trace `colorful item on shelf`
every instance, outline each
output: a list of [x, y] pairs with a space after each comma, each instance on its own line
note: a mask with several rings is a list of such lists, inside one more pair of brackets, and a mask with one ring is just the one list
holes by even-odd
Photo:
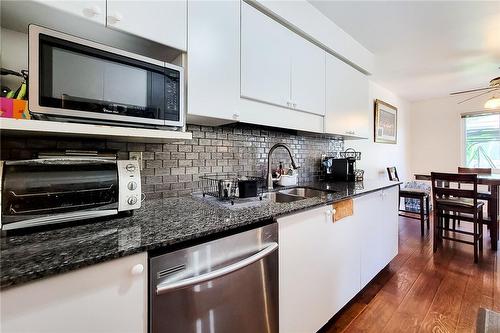
[[13, 118], [13, 102], [14, 100], [10, 98], [1, 97], [0, 100], [0, 117], [9, 118]]
[[30, 116], [28, 106], [28, 102], [25, 100], [13, 99], [4, 97], [0, 97], [0, 117], [6, 118], [23, 119], [30, 119]]

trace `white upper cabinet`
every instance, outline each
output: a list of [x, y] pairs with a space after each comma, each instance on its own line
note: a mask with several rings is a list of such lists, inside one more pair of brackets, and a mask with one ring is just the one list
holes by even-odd
[[72, 1], [50, 0], [33, 0], [36, 2], [41, 3], [45, 5], [86, 19], [105, 25], [106, 17], [106, 0]]
[[369, 101], [369, 82], [365, 75], [332, 55], [326, 54], [326, 103], [325, 126], [325, 133], [342, 135], [346, 137], [361, 138], [369, 138], [369, 118], [372, 113]]
[[317, 114], [324, 115], [324, 67], [324, 51], [245, 2], [242, 2], [241, 21], [241, 96], [250, 99], [296, 110]]
[[185, 51], [187, 47], [187, 0], [151, 1], [135, 1], [113, 0], [107, 0], [107, 10], [106, 25], [111, 28], [125, 32]]
[[188, 100], [187, 104], [188, 110], [188, 120], [193, 123], [208, 124], [209, 120], [200, 117], [207, 117], [214, 118], [221, 121], [213, 120], [214, 124], [219, 124], [236, 121], [240, 118], [237, 110], [240, 91], [239, 85], [240, 81], [240, 35], [239, 31], [240, 3], [236, 1], [188, 1], [188, 45], [187, 60]]
[[288, 29], [244, 2], [240, 2], [242, 6], [241, 15], [241, 96], [280, 106], [290, 106], [290, 85], [292, 34]]
[[325, 115], [325, 51], [298, 35], [292, 33], [291, 72], [291, 101], [295, 109], [321, 115]]

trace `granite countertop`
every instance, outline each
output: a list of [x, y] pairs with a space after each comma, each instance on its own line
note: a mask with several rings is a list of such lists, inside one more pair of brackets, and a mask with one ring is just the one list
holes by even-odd
[[270, 223], [277, 217], [352, 197], [400, 184], [396, 182], [382, 181], [366, 181], [356, 183], [334, 182], [320, 182], [300, 185], [313, 188], [336, 191], [324, 197], [307, 199], [288, 203], [275, 203], [265, 200], [250, 207], [245, 205], [225, 206], [212, 199], [193, 196], [145, 201], [142, 207], [129, 217], [121, 217], [18, 235], [8, 235], [0, 238], [0, 288], [2, 289], [83, 267], [140, 252], [158, 250], [181, 245], [206, 237], [215, 237], [261, 224]]

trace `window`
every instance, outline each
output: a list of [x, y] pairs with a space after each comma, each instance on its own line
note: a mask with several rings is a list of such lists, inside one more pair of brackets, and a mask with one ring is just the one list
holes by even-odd
[[482, 167], [487, 168], [500, 169], [500, 113], [491, 113], [493, 114], [488, 114], [473, 116], [464, 116], [465, 138], [465, 165], [468, 167]]

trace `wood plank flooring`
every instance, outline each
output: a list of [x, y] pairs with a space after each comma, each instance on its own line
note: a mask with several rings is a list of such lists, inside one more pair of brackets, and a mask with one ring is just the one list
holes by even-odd
[[496, 253], [489, 250], [490, 246], [488, 233], [485, 228], [484, 250], [478, 265], [474, 264], [472, 246], [445, 240], [443, 248], [439, 248], [437, 253], [433, 255], [431, 233], [427, 232], [424, 238], [420, 236], [419, 220], [400, 217], [399, 226], [399, 253], [391, 262], [371, 283], [321, 330], [322, 333], [351, 332], [474, 332], [478, 307], [486, 307], [500, 312], [500, 271]]

